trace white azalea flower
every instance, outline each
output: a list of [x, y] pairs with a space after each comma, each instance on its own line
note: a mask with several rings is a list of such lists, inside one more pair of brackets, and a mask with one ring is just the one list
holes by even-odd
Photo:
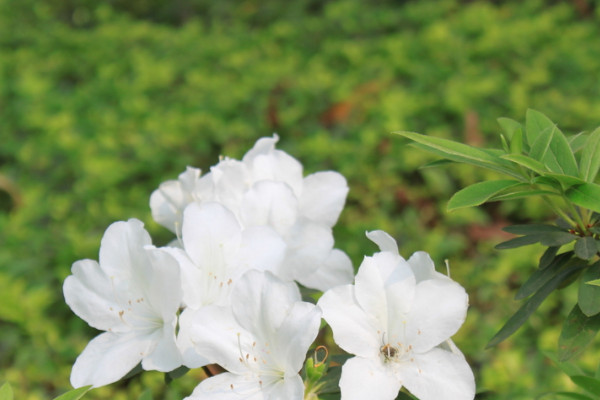
[[105, 331], [90, 342], [75, 362], [71, 375], [71, 382], [74, 387], [92, 385], [96, 387], [113, 383], [124, 376], [141, 361], [143, 369], [149, 370], [170, 371], [182, 365], [175, 339], [176, 314], [181, 302], [182, 295], [178, 264], [170, 255], [151, 246], [151, 240], [141, 221], [133, 219], [126, 222], [116, 222], [108, 227], [102, 239], [98, 262], [91, 260], [79, 260], [72, 265], [72, 275], [66, 278], [63, 289], [66, 302], [76, 314], [94, 328]]
[[419, 253], [410, 264], [398, 255], [395, 243], [384, 231], [370, 232], [369, 237], [381, 247], [382, 251], [364, 259], [355, 278], [355, 284], [336, 287], [326, 292], [318, 302], [324, 318], [332, 328], [335, 342], [343, 349], [356, 356], [344, 363], [340, 385], [343, 399], [394, 399], [403, 385], [420, 400], [469, 400], [474, 398], [475, 386], [472, 371], [462, 355], [444, 349], [448, 340], [460, 327], [464, 321], [468, 304], [468, 296], [460, 285], [444, 276], [437, 276], [425, 260], [424, 253]]
[[350, 283], [353, 277], [353, 270], [350, 259], [342, 252], [334, 248], [334, 242], [331, 228], [336, 222], [343, 208], [348, 190], [346, 180], [341, 174], [331, 171], [322, 171], [303, 177], [302, 165], [288, 154], [275, 148], [279, 136], [260, 138], [251, 150], [240, 161], [228, 158], [223, 159], [204, 176], [200, 176], [200, 170], [191, 168], [179, 176], [179, 180], [164, 182], [152, 195], [150, 203], [154, 220], [179, 234], [183, 220], [183, 210], [191, 202], [201, 203], [211, 201], [221, 203], [233, 213], [243, 229], [258, 226], [270, 226], [281, 236], [288, 246], [283, 267], [278, 274], [283, 280], [295, 280], [308, 287], [325, 290], [336, 285]]
[[184, 365], [193, 368], [207, 364], [207, 360], [195, 351], [189, 336], [190, 322], [197, 311], [206, 305], [228, 305], [232, 286], [244, 272], [253, 269], [277, 271], [281, 266], [285, 250], [285, 243], [276, 232], [267, 226], [252, 227], [242, 230], [233, 214], [221, 204], [213, 202], [207, 202], [202, 204], [192, 203], [184, 211], [182, 238], [183, 249], [173, 248], [164, 249], [176, 258], [180, 265], [183, 291], [183, 303], [186, 307], [179, 319], [178, 345], [184, 357]]
[[206, 379], [199, 384], [188, 400], [271, 399], [302, 400], [304, 396], [304, 384], [298, 373], [302, 368], [307, 350], [316, 337], [320, 325], [321, 311], [315, 305], [301, 301], [300, 294], [295, 284], [282, 282], [270, 272], [248, 271], [237, 283], [232, 292], [231, 307], [207, 306], [197, 312], [193, 320], [192, 339], [199, 353], [203, 354], [211, 361], [219, 364], [229, 372]]

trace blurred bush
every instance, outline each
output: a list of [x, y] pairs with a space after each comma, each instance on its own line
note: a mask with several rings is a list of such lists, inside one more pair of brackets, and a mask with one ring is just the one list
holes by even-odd
[[[511, 300], [516, 285], [535, 265], [540, 249], [532, 248], [505, 255], [492, 249], [503, 238], [499, 228], [508, 223], [549, 217], [543, 204], [528, 201], [446, 214], [445, 203], [457, 188], [495, 175], [466, 168], [417, 169], [431, 159], [426, 153], [406, 147], [407, 142], [389, 132], [407, 130], [460, 139], [475, 146], [498, 140], [495, 119], [501, 115], [522, 120], [528, 106], [542, 111], [569, 133], [600, 126], [600, 12], [592, 1], [557, 2], [385, 1], [368, 2], [303, 0], [286, 4], [277, 1], [111, 0], [101, 3], [89, 0], [0, 0], [0, 175], [12, 188], [0, 187], [0, 368], [20, 399], [44, 399], [66, 390], [72, 362], [95, 332], [72, 314], [63, 301], [61, 286], [74, 260], [97, 257], [101, 234], [111, 222], [135, 217], [144, 221], [159, 246], [170, 240], [170, 234], [151, 221], [148, 203], [150, 192], [162, 181], [175, 178], [188, 164], [206, 169], [222, 154], [240, 158], [259, 136], [280, 133], [280, 147], [304, 163], [306, 173], [335, 168], [347, 177], [351, 188], [347, 206], [335, 230], [338, 246], [347, 251], [357, 267], [363, 255], [376, 250], [364, 237], [365, 230], [384, 229], [396, 237], [405, 256], [420, 248], [430, 252], [440, 267], [448, 257], [453, 277], [467, 287], [472, 305], [466, 324], [456, 339], [475, 368], [479, 387], [499, 399], [529, 398], [546, 390], [571, 387], [538, 350], [554, 348], [569, 303], [552, 296], [521, 333], [494, 350], [483, 351], [486, 342], [519, 304]], [[165, 388], [160, 375], [151, 373], [89, 393], [89, 399], [133, 399], [149, 386], [156, 398], [177, 399], [191, 392], [202, 373], [191, 374]], [[580, 361], [591, 366], [593, 353]], [[565, 290], [564, 299], [575, 295]]]

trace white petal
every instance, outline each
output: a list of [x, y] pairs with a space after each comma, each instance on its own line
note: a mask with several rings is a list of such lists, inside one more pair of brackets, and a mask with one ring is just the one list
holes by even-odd
[[312, 174], [304, 178], [303, 185], [302, 194], [300, 198], [300, 211], [302, 215], [314, 221], [323, 223], [330, 227], [334, 226], [344, 206], [348, 190], [346, 179], [339, 173], [331, 171], [325, 171]]
[[136, 219], [131, 219], [126, 222], [121, 221], [111, 224], [105, 232], [101, 242], [99, 258], [99, 263], [102, 269], [110, 276], [114, 276], [123, 279], [128, 279], [133, 270], [145, 264], [147, 260], [147, 255], [144, 249], [145, 245], [151, 245], [151, 239], [148, 233], [143, 227], [143, 223]]
[[386, 251], [391, 252], [395, 254], [399, 254], [398, 252], [398, 248], [396, 240], [390, 235], [384, 231], [380, 230], [371, 231], [366, 233], [366, 236], [373, 242], [378, 245], [378, 246], [382, 252]]
[[195, 348], [191, 337], [192, 333], [191, 330], [194, 325], [196, 309], [187, 308], [179, 315], [179, 330], [177, 334], [177, 346], [179, 351], [182, 356], [182, 364], [189, 368], [197, 368], [209, 364], [209, 360], [199, 354]]
[[176, 319], [176, 313], [181, 305], [182, 297], [182, 291], [179, 266], [176, 260], [169, 254], [161, 249], [151, 248], [146, 248], [151, 265], [148, 264], [144, 275], [138, 277], [138, 284], [145, 283], [143, 289], [146, 295], [147, 300], [158, 315], [162, 316], [163, 321], [169, 323]]
[[340, 384], [341, 393], [343, 400], [362, 400], [366, 399], [389, 400], [395, 399], [401, 387], [400, 382], [389, 369], [377, 359], [370, 359], [359, 357], [355, 357], [346, 361], [343, 366], [339, 386]]
[[245, 164], [237, 160], [226, 158], [211, 168], [212, 181], [214, 184], [214, 200], [222, 204], [231, 211], [239, 218], [240, 205], [244, 194], [253, 182], [247, 167]]
[[419, 282], [416, 288], [415, 297], [406, 326], [406, 339], [413, 347], [416, 352], [424, 352], [441, 343], [456, 333], [465, 320], [468, 303], [468, 297], [464, 289], [458, 283], [448, 280], [433, 279]]
[[241, 229], [233, 214], [219, 203], [210, 202], [201, 204], [192, 203], [184, 210], [183, 234], [183, 240], [185, 251], [196, 265], [202, 267], [207, 273], [210, 271], [217, 275], [222, 274], [222, 270], [238, 249], [241, 239]]
[[118, 313], [122, 307], [114, 300], [114, 288], [111, 284], [111, 280], [106, 276], [96, 261], [90, 260], [81, 260], [74, 263], [72, 267], [72, 275], [66, 278], [63, 286], [63, 290], [66, 302], [73, 311], [77, 315], [84, 320], [91, 326], [100, 330], [107, 330], [111, 329], [118, 333], [129, 329], [124, 324]]
[[124, 376], [139, 363], [146, 354], [151, 346], [151, 340], [149, 336], [140, 338], [129, 334], [116, 334], [109, 332], [102, 334], [91, 340], [77, 359], [73, 367], [71, 375], [71, 384], [75, 387], [90, 385], [97, 387], [106, 385], [115, 382]]
[[231, 296], [231, 304], [233, 315], [242, 327], [253, 333], [262, 339], [268, 340], [277, 330], [295, 302], [300, 301], [301, 297], [298, 288], [294, 283], [281, 281], [269, 272], [261, 272], [252, 270], [245, 273], [234, 287]]
[[321, 318], [321, 310], [314, 305], [306, 302], [296, 302], [289, 311], [289, 313], [282, 322], [279, 330], [273, 344], [273, 358], [279, 360], [280, 369], [286, 372], [286, 376], [290, 376], [297, 375], [304, 363], [308, 349], [315, 339], [319, 331]]
[[310, 275], [325, 262], [331, 253], [334, 243], [332, 229], [323, 224], [315, 223], [305, 219], [300, 219], [292, 228], [285, 237], [287, 245], [287, 251], [283, 267], [278, 276], [285, 280], [300, 280]]
[[444, 279], [448, 280], [448, 277], [436, 271], [434, 263], [428, 253], [421, 251], [419, 251], [414, 253], [408, 260], [408, 262], [415, 275], [417, 282], [429, 279]]
[[304, 385], [301, 376], [297, 374], [296, 375], [273, 381], [272, 383], [267, 385], [263, 384], [264, 400], [278, 400], [282, 399], [289, 400], [302, 400], [304, 397]]
[[159, 188], [152, 193], [150, 197], [150, 205], [153, 219], [158, 223], [175, 233], [177, 232], [176, 225], [181, 226], [183, 210], [190, 200], [181, 189], [181, 183], [175, 180], [170, 180], [160, 184]]
[[374, 317], [364, 312], [358, 305], [354, 296], [354, 287], [351, 285], [343, 285], [329, 290], [319, 299], [318, 304], [323, 313], [323, 317], [332, 329], [335, 343], [347, 352], [356, 355], [366, 357], [374, 357], [378, 356], [382, 341], [383, 328]]
[[171, 247], [166, 247], [161, 249], [169, 253], [178, 263], [180, 271], [182, 294], [182, 302], [185, 306], [198, 309], [205, 302], [206, 296], [203, 283], [205, 275], [199, 267], [195, 265], [184, 250], [182, 249]]
[[170, 324], [165, 324], [161, 332], [156, 332], [154, 340], [155, 342], [155, 346], [151, 353], [146, 356], [142, 361], [142, 366], [144, 370], [155, 370], [163, 372], [168, 372], [173, 370], [182, 365], [182, 358], [179, 350], [177, 347], [175, 337], [175, 330], [176, 320], [173, 319]]
[[350, 258], [342, 251], [338, 249], [333, 249], [330, 254], [317, 269], [308, 275], [298, 277], [297, 281], [301, 284], [307, 287], [319, 290], [323, 292], [336, 286], [353, 283], [354, 275], [354, 270]]
[[244, 227], [265, 225], [273, 227], [279, 234], [285, 234], [296, 222], [298, 215], [298, 202], [296, 197], [289, 186], [285, 183], [272, 181], [260, 181], [253, 185], [244, 195], [241, 205], [241, 216]]
[[264, 270], [269, 270], [277, 274], [277, 272], [282, 265], [286, 250], [286, 244], [282, 237], [274, 230], [267, 226], [257, 226], [244, 229], [242, 233], [242, 240], [239, 251], [235, 263], [241, 272], [244, 272], [251, 269]]
[[260, 385], [253, 376], [238, 375], [231, 373], [222, 373], [204, 380], [198, 385], [190, 396], [183, 400], [264, 400]]
[[414, 361], [402, 364], [398, 370], [398, 377], [403, 380], [404, 384], [409, 391], [421, 400], [472, 400], [475, 395], [475, 384], [472, 371], [464, 358], [451, 352], [436, 348], [426, 353], [414, 355]]

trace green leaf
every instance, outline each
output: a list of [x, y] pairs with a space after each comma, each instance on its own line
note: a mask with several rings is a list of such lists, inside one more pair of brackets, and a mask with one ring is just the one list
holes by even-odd
[[588, 136], [589, 136], [587, 132], [583, 131], [569, 137], [567, 139], [571, 148], [573, 153], [575, 154], [579, 152], [583, 149], [586, 144]]
[[504, 135], [500, 134], [500, 136], [502, 144], [503, 149], [506, 153], [510, 153], [510, 150], [507, 139], [506, 138]]
[[534, 234], [536, 235], [530, 235], [522, 236], [508, 240], [499, 244], [494, 247], [498, 250], [510, 249], [529, 245], [534, 244], [540, 241], [540, 235]]
[[433, 137], [412, 132], [400, 131], [402, 132], [393, 132], [399, 135], [403, 136], [416, 142], [417, 146], [424, 149], [454, 161], [472, 164], [501, 172], [515, 177], [520, 178], [519, 174], [513, 170], [511, 164], [490, 153], [480, 149], [460, 143], [445, 139]]
[[541, 257], [539, 262], [538, 269], [544, 269], [547, 267], [551, 265], [554, 260], [559, 249], [559, 245], [554, 247], [548, 247], [547, 249]]
[[580, 258], [585, 260], [589, 260], [593, 258], [599, 251], [598, 247], [597, 242], [594, 238], [590, 236], [585, 236], [587, 237], [582, 237], [578, 239], [574, 246], [575, 254]]
[[550, 127], [554, 127], [555, 125], [551, 120], [542, 113], [538, 111], [531, 109], [526, 110], [526, 135], [527, 141], [530, 147], [533, 147], [533, 145], [537, 140], [539, 136], [542, 132], [546, 130]]
[[574, 383], [590, 393], [597, 396], [600, 396], [600, 380], [588, 376], [582, 375], [577, 375], [569, 377]]
[[571, 258], [574, 252], [567, 252], [561, 254], [552, 260], [552, 261], [548, 267], [536, 270], [520, 288], [515, 296], [515, 300], [520, 300], [530, 296], [536, 292], [555, 276], [566, 264]]
[[561, 246], [565, 244], [569, 243], [577, 239], [577, 236], [567, 232], [550, 232], [552, 233], [547, 233], [540, 236], [540, 243], [545, 246]]
[[582, 275], [579, 286], [578, 297], [578, 304], [584, 314], [588, 316], [593, 316], [600, 313], [600, 287], [586, 283], [600, 278], [600, 260], [587, 268], [585, 272]]
[[466, 207], [470, 207], [479, 205], [485, 202], [496, 194], [516, 185], [520, 185], [521, 182], [513, 180], [497, 180], [495, 181], [486, 181], [473, 184], [464, 188], [453, 195], [450, 199], [447, 206], [448, 211]]
[[152, 391], [150, 388], [147, 388], [138, 398], [138, 400], [153, 400]]
[[553, 225], [543, 224], [519, 224], [515, 225], [510, 225], [502, 228], [502, 230], [509, 233], [522, 235], [541, 234], [551, 233], [556, 232], [560, 232], [565, 233], [565, 230]]
[[419, 167], [419, 169], [436, 168], [436, 167], [445, 166], [451, 164], [455, 164], [455, 162], [451, 160], [443, 159], [439, 159], [441, 160], [436, 160]]
[[554, 353], [547, 351], [543, 351], [544, 355], [553, 361], [564, 373], [570, 377], [576, 375], [584, 375], [583, 370], [577, 365], [571, 362], [566, 361], [564, 362], [560, 362], [557, 357]]
[[593, 183], [600, 168], [600, 127], [596, 129], [589, 135], [581, 156], [580, 169], [580, 175], [582, 179], [588, 182]]
[[91, 388], [91, 386], [83, 386], [85, 387], [78, 388], [65, 393], [55, 398], [54, 400], [78, 400], [82, 398]]
[[547, 172], [543, 175], [547, 177], [553, 178], [559, 182], [564, 186], [562, 187], [569, 187], [573, 185], [576, 185], [585, 183], [583, 180], [578, 177], [571, 176], [567, 175], [554, 173], [549, 173]]
[[165, 373], [165, 382], [168, 383], [185, 375], [190, 370], [189, 368], [184, 366], [181, 366], [170, 372]]
[[510, 188], [494, 196], [488, 200], [488, 202], [497, 201], [503, 201], [512, 200], [534, 196], [547, 195], [556, 195], [556, 193], [545, 190], [531, 190], [531, 184], [521, 184]]
[[0, 400], [13, 400], [13, 392], [12, 388], [8, 382], [5, 382], [0, 388]]
[[558, 344], [558, 356], [560, 361], [565, 361], [582, 353], [587, 346], [592, 342], [597, 333], [600, 328], [600, 315], [589, 317], [584, 314], [580, 309], [578, 305], [575, 305], [564, 323]]
[[501, 158], [515, 163], [519, 165], [535, 172], [540, 175], [546, 173], [547, 169], [544, 164], [537, 160], [528, 156], [521, 154], [507, 154], [500, 157]]
[[543, 397], [550, 395], [565, 397], [565, 398], [577, 400], [595, 400], [590, 397], [589, 396], [578, 393], [572, 392], [548, 392], [550, 393], [545, 393], [544, 395], [537, 398], [537, 399], [541, 399]]
[[596, 286], [600, 286], [600, 279], [596, 279], [594, 280], [593, 280], [585, 282], [585, 284]]
[[531, 147], [530, 156], [535, 159], [542, 162], [549, 170], [559, 174], [568, 175], [578, 177], [579, 173], [574, 155], [565, 137], [562, 133], [556, 126], [552, 125], [541, 132]]
[[509, 140], [512, 141], [514, 135], [516, 131], [522, 131], [522, 126], [519, 122], [509, 118], [501, 117], [496, 120], [502, 129], [506, 134]]
[[493, 347], [507, 338], [511, 335], [525, 323], [529, 317], [540, 305], [547, 296], [553, 291], [559, 287], [561, 283], [583, 268], [584, 267], [578, 264], [573, 264], [568, 268], [564, 269], [555, 276], [543, 286], [528, 300], [518, 310], [505, 324], [490, 341], [485, 348]]
[[593, 211], [600, 212], [600, 185], [590, 183], [579, 184], [568, 189], [565, 194], [568, 199], [578, 206], [589, 209]]

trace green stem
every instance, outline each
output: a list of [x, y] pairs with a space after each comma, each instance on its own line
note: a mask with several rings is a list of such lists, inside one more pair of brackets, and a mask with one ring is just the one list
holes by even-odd
[[558, 206], [547, 196], [542, 196], [542, 197], [547, 204], [553, 209], [556, 214], [573, 226], [577, 226], [577, 223], [571, 218]]

